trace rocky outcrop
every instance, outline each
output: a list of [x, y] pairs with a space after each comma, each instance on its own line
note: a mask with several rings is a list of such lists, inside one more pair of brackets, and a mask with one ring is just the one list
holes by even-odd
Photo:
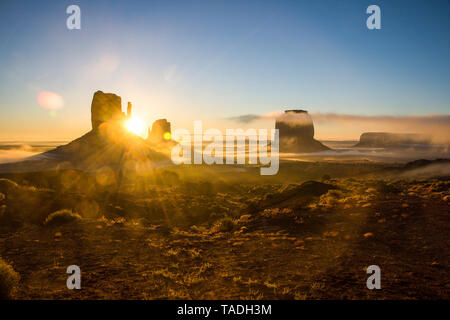
[[417, 134], [404, 134], [381, 132], [369, 132], [361, 134], [359, 143], [355, 145], [355, 147], [372, 148], [395, 148], [404, 147], [425, 146], [431, 144], [431, 137], [425, 135]]
[[127, 109], [127, 113], [126, 115], [127, 119], [130, 119], [132, 115], [132, 106], [131, 102], [128, 102]]
[[25, 161], [10, 164], [6, 166], [0, 166], [0, 172], [16, 172], [70, 169], [76, 168], [82, 170], [93, 171], [106, 169], [115, 171], [126, 170], [135, 170], [135, 168], [146, 168], [171, 162], [168, 156], [158, 151], [143, 139], [127, 130], [123, 123], [131, 116], [131, 102], [127, 107], [127, 115], [122, 112], [121, 97], [112, 93], [104, 93], [98, 90], [93, 97], [91, 107], [91, 116], [92, 130], [67, 144], [33, 157]]
[[152, 125], [151, 131], [149, 128], [148, 140], [155, 143], [158, 143], [170, 140], [171, 132], [171, 124], [165, 119], [160, 119], [155, 121]]
[[314, 126], [311, 118], [307, 111], [303, 110], [286, 110], [285, 113], [276, 119], [275, 128], [279, 130], [279, 148], [280, 152], [289, 153], [309, 153], [329, 150], [329, 148], [325, 146], [320, 142], [314, 139]]
[[93, 130], [97, 130], [103, 122], [114, 121], [120, 121], [126, 117], [122, 111], [121, 97], [116, 95], [112, 93], [104, 93], [101, 91], [95, 91], [91, 105], [91, 121]]

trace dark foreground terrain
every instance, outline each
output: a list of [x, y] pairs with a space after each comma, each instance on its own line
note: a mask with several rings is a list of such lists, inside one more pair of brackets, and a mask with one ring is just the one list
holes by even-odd
[[[377, 175], [332, 178], [326, 176], [321, 179], [284, 183], [213, 184], [183, 182], [182, 177], [165, 173], [164, 180], [176, 179], [177, 187], [157, 184], [150, 190], [128, 193], [122, 189], [111, 195], [106, 190], [82, 192], [71, 187], [64, 191], [28, 186], [37, 177], [13, 177], [19, 184], [3, 178], [0, 184], [4, 195], [0, 229], [0, 256], [20, 274], [21, 280], [10, 297], [17, 299], [450, 299], [450, 245], [448, 239], [450, 232], [449, 179], [385, 179], [394, 172], [379, 174], [379, 167], [370, 169]], [[52, 212], [64, 208], [79, 213], [82, 218], [68, 223], [45, 224], [46, 217]], [[68, 290], [66, 286], [66, 267], [74, 264], [80, 266], [82, 274], [82, 290]], [[381, 269], [381, 290], [368, 290], [366, 286], [366, 268], [377, 264]]]

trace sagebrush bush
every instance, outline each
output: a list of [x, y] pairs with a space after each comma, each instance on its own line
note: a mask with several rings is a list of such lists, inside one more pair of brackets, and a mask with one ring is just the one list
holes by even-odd
[[44, 225], [50, 226], [59, 225], [81, 221], [82, 217], [78, 214], [66, 209], [64, 209], [55, 212], [49, 215], [46, 219], [44, 223]]
[[11, 265], [7, 264], [5, 261], [0, 258], [0, 299], [7, 299], [11, 298], [11, 294], [13, 290], [18, 284], [20, 277], [18, 273], [14, 271], [14, 270]]
[[326, 194], [321, 195], [317, 203], [312, 203], [309, 208], [316, 209], [321, 207], [322, 208], [331, 208], [336, 206], [343, 200], [344, 196], [342, 192], [340, 190], [332, 189], [333, 190], [329, 190]]
[[268, 208], [270, 209], [266, 209], [262, 212], [261, 213], [262, 216], [270, 218], [276, 218], [285, 217], [289, 216], [293, 214], [293, 210], [289, 208], [281, 208], [283, 209], [277, 208]]
[[235, 225], [233, 220], [229, 217], [225, 217], [217, 221], [213, 227], [213, 231], [218, 232], [229, 232], [233, 230]]

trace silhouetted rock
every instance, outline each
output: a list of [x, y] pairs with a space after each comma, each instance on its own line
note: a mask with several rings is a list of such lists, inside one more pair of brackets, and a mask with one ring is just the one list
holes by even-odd
[[122, 113], [121, 97], [116, 95], [112, 93], [104, 93], [101, 91], [96, 91], [94, 94], [91, 106], [91, 121], [93, 130], [97, 130], [101, 123], [113, 120], [113, 121], [117, 121], [122, 120], [125, 116], [123, 112]]
[[131, 102], [128, 102], [127, 109], [127, 113], [126, 115], [127, 119], [131, 118], [132, 114], [132, 106]]
[[368, 132], [361, 135], [359, 143], [354, 146], [357, 147], [380, 148], [404, 147], [425, 146], [431, 144], [431, 137], [425, 135], [415, 134], [403, 134], [380, 132]]
[[171, 130], [171, 124], [165, 119], [159, 119], [154, 122], [152, 126], [151, 131], [149, 129], [149, 132], [148, 139], [152, 142], [158, 143], [170, 140]]
[[329, 148], [325, 146], [320, 142], [314, 139], [314, 126], [311, 118], [307, 111], [303, 110], [286, 110], [284, 114], [277, 118], [275, 128], [279, 130], [279, 139], [280, 143], [279, 148], [280, 152], [297, 153], [308, 153], [329, 150]]
[[[136, 170], [136, 168], [150, 168], [169, 163], [168, 156], [158, 151], [145, 140], [126, 129], [123, 122], [131, 116], [131, 103], [128, 103], [127, 116], [122, 112], [121, 97], [114, 94], [98, 91], [94, 93], [91, 108], [91, 114], [92, 130], [89, 132], [65, 145], [59, 146], [54, 149], [32, 157], [20, 162], [0, 165], [0, 172], [17, 172], [70, 169], [74, 168], [82, 170], [94, 171], [106, 169], [114, 171], [129, 170]], [[170, 124], [165, 120], [166, 125], [160, 124], [161, 130], [167, 130], [167, 123], [170, 133]]]

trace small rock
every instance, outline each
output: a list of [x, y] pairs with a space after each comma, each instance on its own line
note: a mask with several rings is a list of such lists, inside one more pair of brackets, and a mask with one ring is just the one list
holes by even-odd
[[373, 233], [369, 232], [367, 233], [366, 234], [365, 232], [364, 237], [367, 238], [373, 237]]

